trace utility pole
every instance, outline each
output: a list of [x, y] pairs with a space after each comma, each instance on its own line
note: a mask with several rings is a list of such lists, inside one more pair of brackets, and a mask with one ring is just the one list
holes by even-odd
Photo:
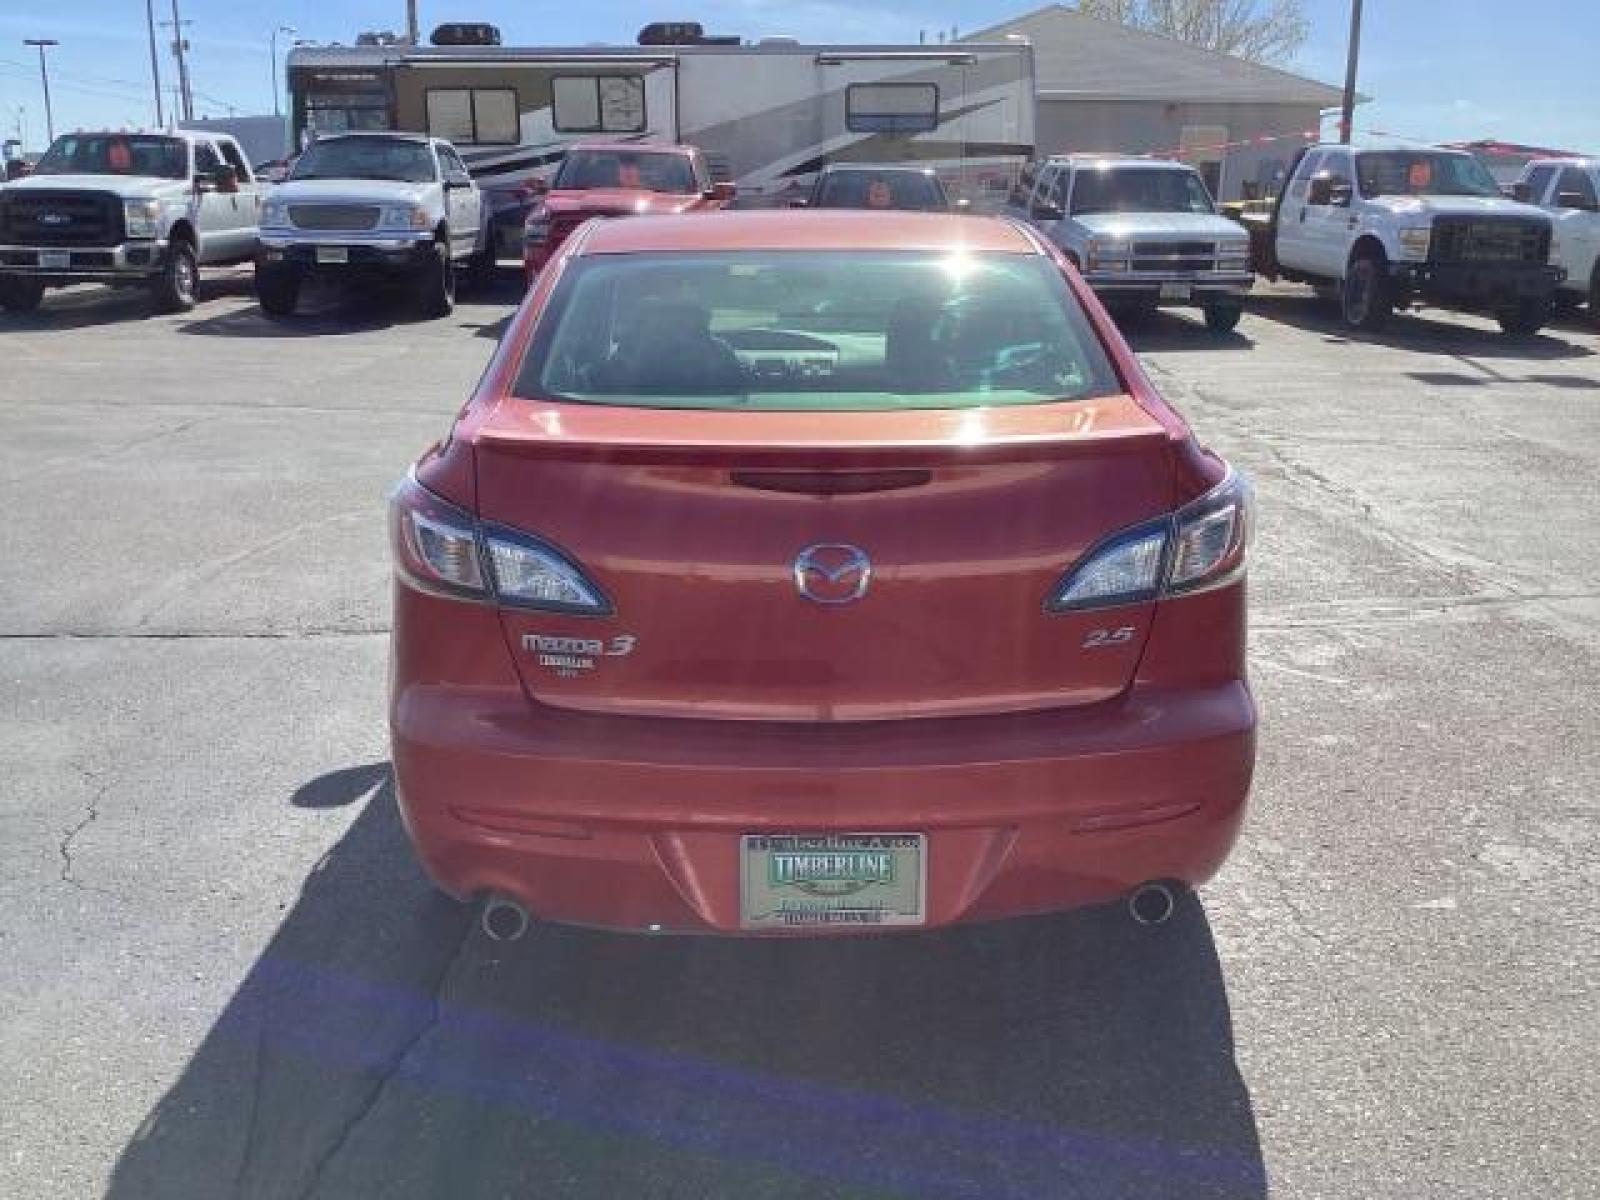
[[183, 27], [191, 22], [185, 22], [180, 18], [178, 0], [171, 0], [173, 37], [173, 50], [177, 64], [181, 101], [180, 116], [183, 121], [193, 121], [192, 93], [185, 54], [188, 47], [183, 34]]
[[420, 44], [418, 9], [417, 0], [407, 0], [407, 34], [410, 44], [414, 46]]
[[1350, 28], [1347, 57], [1347, 68], [1342, 101], [1342, 111], [1340, 127], [1340, 142], [1348, 145], [1352, 139], [1353, 121], [1361, 30], [1362, 8], [1363, 0], [1352, 0]]
[[276, 39], [280, 33], [292, 36], [298, 31], [294, 26], [281, 25], [272, 30], [271, 41], [271, 69], [274, 110], [274, 115], [281, 117], [281, 89], [278, 77], [276, 46]]
[[146, 0], [148, 37], [156, 122], [157, 130], [165, 126], [161, 89], [161, 85], [154, 13], [154, 0]]
[[24, 39], [24, 44], [36, 47], [39, 55], [40, 71], [47, 125], [47, 145], [54, 142], [53, 123], [53, 116], [46, 61], [46, 49], [60, 45], [57, 39]]

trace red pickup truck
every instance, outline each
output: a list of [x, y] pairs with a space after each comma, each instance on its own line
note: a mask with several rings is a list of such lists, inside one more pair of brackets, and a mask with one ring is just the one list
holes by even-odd
[[[674, 214], [721, 209], [735, 196], [733, 183], [712, 182], [704, 154], [693, 146], [598, 143], [577, 143], [570, 147], [554, 177], [530, 211], [525, 224], [524, 251], [525, 270], [530, 283], [569, 234], [589, 218], [648, 214]], [[542, 180], [533, 183], [535, 190], [545, 188]]]

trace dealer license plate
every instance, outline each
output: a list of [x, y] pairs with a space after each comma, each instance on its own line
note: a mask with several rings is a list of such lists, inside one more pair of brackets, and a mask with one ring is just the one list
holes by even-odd
[[764, 834], [743, 836], [740, 849], [741, 905], [742, 924], [747, 929], [832, 928], [921, 925], [926, 921], [926, 840], [923, 834]]
[[71, 268], [71, 253], [64, 251], [41, 251], [38, 256], [38, 266], [44, 270], [66, 270]]
[[337, 246], [318, 246], [316, 250], [316, 261], [320, 264], [344, 264], [349, 262], [349, 251], [347, 247]]
[[1160, 286], [1160, 300], [1189, 300], [1192, 295], [1192, 285], [1185, 283], [1165, 283]]

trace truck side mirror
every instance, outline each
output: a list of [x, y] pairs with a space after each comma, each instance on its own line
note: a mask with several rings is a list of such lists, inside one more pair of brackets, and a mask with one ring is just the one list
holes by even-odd
[[1037, 220], [1061, 220], [1065, 214], [1061, 207], [1052, 201], [1043, 200], [1034, 203], [1030, 211], [1030, 218]]
[[731, 202], [735, 198], [737, 190], [735, 183], [727, 181], [713, 182], [706, 194], [706, 198], [714, 200], [725, 204]]
[[1330, 181], [1329, 198], [1330, 204], [1337, 207], [1349, 207], [1353, 197], [1353, 187], [1349, 181], [1336, 178]]
[[1327, 206], [1331, 201], [1332, 180], [1326, 176], [1316, 176], [1310, 181], [1307, 198], [1307, 203], [1312, 205]]
[[225, 164], [218, 167], [212, 172], [211, 181], [215, 191], [221, 194], [237, 194], [240, 189], [238, 172], [236, 168], [230, 165]]
[[1570, 209], [1593, 212], [1600, 208], [1596, 202], [1583, 193], [1575, 191], [1560, 191], [1557, 197], [1557, 208]]
[[1512, 184], [1509, 190], [1510, 198], [1525, 203], [1533, 203], [1533, 196], [1530, 183], [1520, 181]]

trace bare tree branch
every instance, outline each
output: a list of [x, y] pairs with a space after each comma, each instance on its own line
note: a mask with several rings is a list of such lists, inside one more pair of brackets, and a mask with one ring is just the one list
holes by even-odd
[[1083, 14], [1167, 35], [1208, 49], [1254, 61], [1278, 63], [1288, 60], [1304, 43], [1310, 31], [1302, 0], [1080, 0], [1079, 11]]

